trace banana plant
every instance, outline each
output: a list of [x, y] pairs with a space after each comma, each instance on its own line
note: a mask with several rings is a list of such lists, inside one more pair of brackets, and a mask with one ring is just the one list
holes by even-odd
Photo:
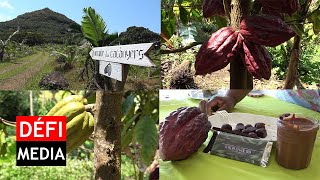
[[62, 53], [57, 51], [53, 51], [51, 54], [51, 55], [56, 56], [63, 56], [66, 60], [66, 62], [64, 64], [64, 69], [71, 69], [73, 66], [73, 62], [76, 60], [77, 56], [76, 57], [77, 53], [77, 48], [75, 46], [69, 45], [65, 47], [65, 53]]
[[5, 53], [5, 49], [8, 44], [13, 36], [17, 34], [19, 31], [19, 27], [14, 33], [9, 36], [9, 37], [6, 41], [0, 40], [0, 62], [3, 61], [4, 53]]

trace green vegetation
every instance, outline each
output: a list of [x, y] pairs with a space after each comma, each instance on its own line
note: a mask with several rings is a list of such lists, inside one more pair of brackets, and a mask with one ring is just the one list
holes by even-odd
[[[179, 1], [163, 0], [161, 12], [161, 29], [162, 43], [161, 47], [162, 59], [162, 80], [164, 88], [169, 88], [172, 82], [180, 82], [180, 79], [174, 79], [172, 74], [179, 74], [182, 82], [186, 79], [190, 79], [189, 83], [183, 87], [193, 87], [193, 82], [198, 88], [206, 89], [229, 88], [230, 80], [229, 66], [219, 71], [203, 76], [194, 76], [194, 68], [195, 56], [198, 52], [200, 45], [209, 38], [210, 35], [219, 29], [228, 25], [229, 20], [225, 17], [215, 16], [208, 18], [203, 18], [202, 5], [203, 1], [199, 0], [183, 0]], [[320, 87], [320, 73], [319, 75], [320, 61], [319, 57], [320, 53], [320, 38], [319, 34], [320, 30], [320, 1], [300, 0], [300, 9], [292, 15], [284, 15], [284, 21], [296, 32], [296, 36], [290, 40], [274, 48], [267, 48], [273, 58], [273, 66], [271, 80], [260, 80], [254, 79], [254, 88], [263, 89], [270, 89], [287, 88], [285, 89], [299, 88], [316, 89]], [[188, 69], [184, 69], [178, 66], [187, 60], [191, 65]], [[258, 0], [250, 1], [250, 7], [258, 7]], [[257, 14], [262, 13], [261, 9], [257, 9]], [[292, 66], [288, 67], [290, 61]]]
[[61, 14], [55, 12], [47, 8], [44, 9], [24, 14], [19, 16], [15, 19], [10, 21], [4, 22], [0, 22], [0, 37], [8, 37], [12, 32], [16, 30], [17, 27], [21, 27], [20, 34], [13, 38], [14, 41], [19, 42], [24, 42], [29, 45], [41, 44], [46, 43], [56, 43], [60, 44], [64, 43], [67, 38], [71, 37], [73, 33], [72, 29], [79, 29], [79, 25], [65, 16]]

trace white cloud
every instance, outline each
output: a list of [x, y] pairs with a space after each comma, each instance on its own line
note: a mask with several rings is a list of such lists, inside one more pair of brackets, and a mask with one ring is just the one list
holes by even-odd
[[10, 4], [10, 2], [6, 0], [4, 1], [0, 1], [0, 8], [13, 9], [15, 8]]

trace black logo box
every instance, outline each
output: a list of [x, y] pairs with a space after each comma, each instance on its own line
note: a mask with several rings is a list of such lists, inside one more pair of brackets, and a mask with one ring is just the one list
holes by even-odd
[[[16, 166], [66, 166], [66, 141], [60, 141], [62, 142], [57, 141], [53, 142], [35, 141], [17, 141], [16, 144]], [[26, 148], [27, 148], [29, 153], [29, 158], [31, 157], [30, 150], [31, 147], [39, 147], [37, 148], [43, 147], [48, 149], [50, 154], [48, 158], [49, 159], [43, 160], [21, 160], [23, 159], [18, 160], [18, 155], [20, 147], [24, 153], [25, 149]], [[60, 148], [62, 152], [65, 159], [63, 161], [60, 157], [56, 160], [51, 160], [51, 148], [53, 148], [53, 157], [55, 157], [59, 148]], [[37, 157], [39, 157], [39, 153], [38, 152]]]

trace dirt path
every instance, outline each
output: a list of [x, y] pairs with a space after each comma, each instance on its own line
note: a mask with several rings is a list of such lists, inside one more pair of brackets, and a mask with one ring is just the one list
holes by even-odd
[[25, 60], [12, 65], [5, 69], [0, 70], [0, 76], [16, 69], [23, 68], [20, 72], [18, 72], [11, 76], [0, 80], [0, 89], [3, 90], [22, 90], [25, 84], [28, 80], [30, 78], [39, 71], [40, 71], [43, 66], [47, 63], [49, 62], [49, 57], [48, 55], [43, 53], [44, 52], [40, 52], [36, 54], [26, 58], [29, 58]]

